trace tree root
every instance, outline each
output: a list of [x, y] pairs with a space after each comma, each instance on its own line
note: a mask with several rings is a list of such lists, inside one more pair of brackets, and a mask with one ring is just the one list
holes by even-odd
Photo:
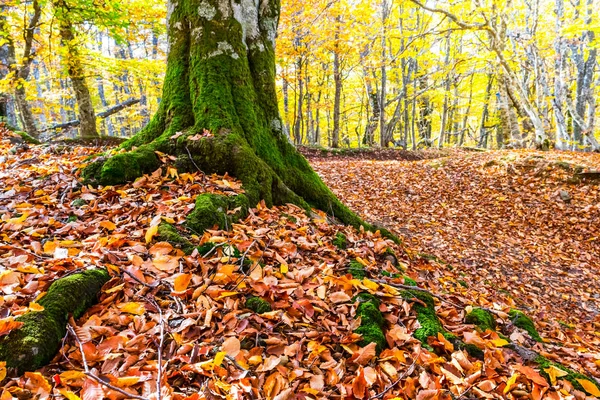
[[98, 293], [102, 287], [110, 278], [108, 272], [103, 269], [88, 270], [59, 279], [52, 283], [46, 295], [39, 300], [39, 304], [45, 308], [41, 311], [32, 311], [20, 316], [15, 320], [24, 323], [21, 327], [0, 338], [0, 360], [5, 361], [8, 368], [13, 368], [20, 374], [25, 371], [31, 371], [39, 368], [50, 362], [60, 348], [62, 340], [66, 333], [66, 326], [70, 314], [75, 318], [81, 317], [87, 309], [96, 302]]

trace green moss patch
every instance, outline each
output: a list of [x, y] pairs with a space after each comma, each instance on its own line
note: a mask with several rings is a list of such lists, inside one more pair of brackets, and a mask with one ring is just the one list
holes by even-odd
[[[249, 207], [248, 199], [245, 195], [241, 194], [234, 196], [228, 196], [206, 193], [197, 196], [194, 210], [187, 216], [187, 224], [189, 228], [199, 233], [216, 226], [222, 229], [230, 228], [232, 224], [247, 216]], [[228, 213], [231, 209], [233, 213]]]
[[413, 301], [413, 309], [417, 315], [417, 319], [421, 327], [416, 330], [413, 334], [414, 337], [420, 340], [423, 344], [427, 344], [427, 338], [431, 336], [437, 337], [437, 333], [442, 333], [447, 340], [456, 339], [455, 335], [446, 331], [437, 316], [435, 310], [435, 302], [433, 296], [426, 292], [415, 290], [405, 290], [400, 292], [400, 294], [404, 299]]
[[184, 253], [189, 255], [193, 252], [194, 248], [193, 244], [177, 230], [177, 228], [171, 224], [163, 222], [159, 225], [158, 230], [158, 241], [168, 242], [175, 247], [181, 249]]
[[269, 302], [259, 297], [249, 297], [246, 301], [245, 306], [249, 309], [259, 314], [269, 312], [273, 309], [272, 308]]
[[19, 135], [24, 142], [29, 144], [38, 145], [42, 143], [37, 139], [30, 135], [25, 132], [21, 131], [13, 131], [18, 135]]
[[110, 278], [107, 271], [103, 269], [93, 269], [65, 277], [54, 282], [50, 287], [46, 295], [38, 301], [44, 310], [37, 312], [29, 312], [15, 319], [25, 324], [21, 327], [0, 338], [0, 360], [6, 361], [7, 367], [14, 368], [20, 373], [37, 369], [47, 364], [59, 350], [62, 340], [66, 333], [66, 326], [70, 313], [76, 318], [81, 317], [88, 308], [96, 302], [98, 292]]
[[524, 330], [529, 334], [531, 338], [539, 342], [543, 342], [543, 340], [539, 334], [532, 320], [526, 315], [522, 312], [513, 308], [509, 313], [509, 317], [514, 325]]
[[476, 325], [483, 333], [487, 330], [496, 331], [497, 324], [493, 315], [489, 311], [479, 308], [474, 308], [471, 312], [466, 315], [465, 320], [466, 323]]
[[339, 232], [338, 232], [332, 242], [338, 249], [345, 250], [347, 247], [347, 238], [343, 233]]
[[366, 277], [366, 271], [364, 265], [359, 262], [356, 260], [351, 260], [349, 264], [348, 271], [352, 276], [353, 278], [358, 279], [362, 279]]
[[361, 326], [355, 330], [355, 333], [362, 335], [362, 339], [358, 344], [363, 347], [371, 343], [376, 343], [376, 348], [378, 353], [382, 351], [387, 345], [387, 343], [384, 332], [385, 322], [383, 315], [379, 309], [380, 301], [375, 297], [368, 293], [362, 293], [354, 297], [353, 301], [358, 301], [359, 303], [357, 308], [356, 315], [361, 318]]

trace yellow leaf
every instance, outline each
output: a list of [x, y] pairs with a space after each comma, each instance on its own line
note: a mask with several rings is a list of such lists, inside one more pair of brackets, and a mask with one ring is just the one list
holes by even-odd
[[30, 311], [34, 311], [39, 312], [44, 310], [44, 307], [38, 303], [34, 302], [31, 302], [29, 305], [29, 309]]
[[376, 283], [372, 281], [367, 278], [365, 278], [362, 280], [362, 284], [368, 289], [372, 291], [376, 291], [378, 289], [379, 285]]
[[20, 266], [15, 269], [19, 272], [26, 273], [31, 273], [35, 274], [42, 273], [39, 269], [31, 265], [27, 265], [29, 266]]
[[545, 372], [549, 375], [551, 382], [552, 385], [555, 385], [556, 381], [557, 378], [562, 377], [568, 375], [568, 373], [563, 370], [558, 368], [553, 365], [552, 365], [548, 368], [544, 369]]
[[84, 372], [80, 371], [73, 370], [69, 370], [64, 372], [59, 375], [61, 380], [67, 382], [81, 380], [85, 379], [86, 376]]
[[191, 274], [180, 274], [175, 278], [174, 283], [174, 291], [177, 292], [182, 292], [186, 290], [191, 280], [192, 276]]
[[66, 389], [58, 389], [59, 393], [67, 399], [70, 400], [81, 400], [79, 396], [78, 396], [74, 393]]
[[227, 353], [225, 352], [218, 352], [215, 357], [213, 361], [213, 365], [216, 366], [220, 366], [222, 363]]
[[512, 390], [516, 386], [516, 382], [518, 378], [520, 375], [520, 373], [516, 372], [518, 373], [515, 373], [510, 377], [506, 383], [506, 387], [504, 389], [503, 393], [506, 394]]
[[3, 381], [6, 376], [7, 372], [6, 366], [6, 362], [4, 361], [0, 361], [0, 382]]
[[593, 396], [600, 398], [600, 390], [594, 383], [589, 380], [585, 379], [576, 379], [581, 385], [587, 393]]
[[496, 339], [491, 340], [491, 343], [493, 343], [495, 347], [502, 347], [508, 345], [509, 343], [507, 340], [500, 338]]
[[23, 213], [20, 217], [16, 218], [12, 218], [7, 221], [8, 223], [15, 224], [21, 223], [25, 222], [25, 221], [29, 215], [29, 213]]
[[147, 244], [151, 242], [153, 238], [158, 232], [158, 225], [153, 225], [155, 226], [152, 226], [146, 231], [145, 238]]
[[100, 226], [110, 231], [116, 229], [116, 225], [113, 222], [105, 220], [105, 221], [100, 222]]
[[126, 302], [128, 303], [123, 303], [118, 305], [118, 307], [122, 312], [131, 313], [129, 314], [141, 315], [145, 313], [145, 307], [143, 303], [139, 302]]
[[289, 269], [287, 264], [281, 264], [280, 267], [280, 271], [283, 275], [284, 274], [288, 273]]
[[221, 292], [217, 298], [217, 300], [224, 299], [222, 298], [234, 296], [238, 294], [238, 292], [228, 291], [223, 291], [225, 292]]

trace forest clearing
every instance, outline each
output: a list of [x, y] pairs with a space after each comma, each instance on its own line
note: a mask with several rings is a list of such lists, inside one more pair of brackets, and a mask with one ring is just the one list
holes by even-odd
[[334, 0], [0, 0], [0, 400], [52, 399], [225, 400], [359, 399], [363, 400], [556, 399], [600, 399], [600, 135], [596, 119], [598, 94], [598, 0], [460, 0], [456, 1]]

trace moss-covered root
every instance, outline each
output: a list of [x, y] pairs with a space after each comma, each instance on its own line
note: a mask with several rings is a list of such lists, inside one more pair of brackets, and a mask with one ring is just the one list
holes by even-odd
[[361, 293], [354, 298], [353, 301], [358, 301], [359, 303], [356, 313], [361, 319], [361, 323], [360, 327], [356, 329], [355, 333], [362, 335], [362, 339], [359, 343], [360, 346], [365, 346], [371, 343], [376, 343], [376, 349], [378, 353], [386, 347], [387, 343], [384, 332], [385, 322], [384, 318], [380, 310], [379, 311], [380, 301], [375, 297], [368, 293]]
[[37, 369], [49, 363], [60, 348], [61, 342], [66, 332], [66, 327], [69, 315], [79, 318], [90, 306], [96, 302], [98, 293], [102, 287], [109, 279], [108, 271], [101, 269], [93, 269], [65, 277], [54, 282], [50, 287], [47, 293], [38, 303], [45, 309], [37, 312], [30, 312], [18, 317], [16, 320], [23, 323], [22, 327], [0, 338], [0, 361], [6, 361], [7, 367], [16, 369], [18, 373]]
[[194, 210], [187, 216], [187, 223], [188, 227], [197, 232], [202, 232], [206, 229], [210, 229], [215, 225], [222, 229], [230, 228], [232, 223], [234, 223], [248, 215], [249, 206], [249, 200], [245, 195], [241, 194], [234, 196], [228, 196], [206, 193], [197, 196]]
[[585, 392], [587, 392], [584, 388], [579, 381], [582, 380], [591, 382], [595, 386], [600, 390], [600, 384], [596, 381], [583, 374], [574, 371], [566, 367], [561, 364], [553, 362], [544, 357], [540, 355], [534, 361], [539, 367], [541, 375], [549, 382], [552, 382], [551, 378], [546, 370], [552, 367], [558, 368], [568, 374], [559, 378], [569, 381], [573, 385], [575, 389]]
[[413, 309], [417, 315], [417, 319], [421, 327], [414, 332], [413, 336], [421, 341], [422, 343], [427, 344], [427, 338], [431, 336], [436, 337], [438, 333], [442, 333], [448, 340], [457, 338], [456, 336], [446, 331], [437, 316], [435, 310], [435, 302], [433, 296], [429, 293], [417, 290], [404, 290], [399, 293], [405, 299], [414, 302]]
[[186, 254], [191, 254], [195, 248], [193, 244], [177, 230], [177, 228], [171, 224], [162, 222], [158, 228], [158, 235], [157, 240], [163, 242], [167, 242], [175, 247], [180, 249]]
[[487, 330], [496, 331], [497, 324], [495, 319], [493, 315], [488, 311], [481, 308], [474, 308], [466, 315], [465, 320], [466, 323], [476, 325], [483, 333]]
[[15, 131], [16, 134], [20, 136], [22, 140], [26, 143], [34, 145], [38, 145], [42, 143], [37, 139], [30, 135], [25, 132], [21, 131]]
[[515, 326], [524, 330], [529, 334], [531, 338], [539, 342], [543, 342], [543, 340], [539, 334], [532, 320], [526, 315], [522, 312], [513, 308], [509, 313], [509, 316], [512, 322]]

